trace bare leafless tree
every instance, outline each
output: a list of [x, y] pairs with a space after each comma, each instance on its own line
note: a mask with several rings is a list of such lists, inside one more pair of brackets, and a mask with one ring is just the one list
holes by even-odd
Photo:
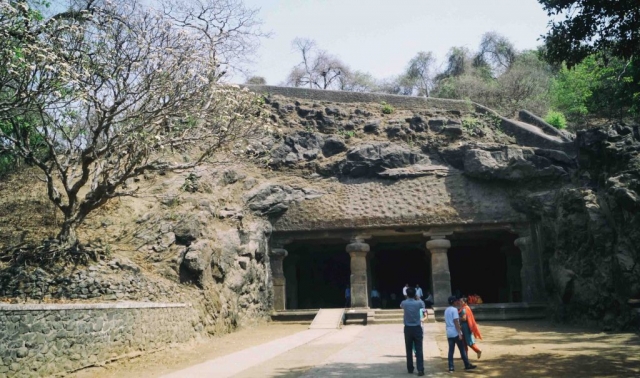
[[[136, 188], [126, 184], [127, 180], [150, 170], [180, 170], [200, 164], [235, 141], [245, 141], [260, 131], [256, 125], [264, 124], [261, 103], [256, 96], [236, 87], [220, 85], [217, 80], [221, 75], [216, 44], [203, 35], [214, 27], [190, 27], [184, 17], [179, 20], [157, 11], [143, 8], [133, 1], [86, 3], [76, 10], [82, 17], [42, 19], [25, 13], [23, 18], [34, 25], [23, 29], [24, 22], [16, 26], [23, 35], [27, 31], [33, 35], [1, 45], [1, 64], [8, 69], [0, 70], [0, 94], [14, 99], [2, 121], [9, 126], [0, 128], [0, 152], [11, 152], [38, 167], [46, 184], [48, 197], [62, 212], [64, 219], [58, 239], [65, 244], [77, 244], [76, 229], [89, 213], [113, 198], [135, 194]], [[0, 26], [29, 5], [25, 2], [17, 2], [0, 8]], [[33, 144], [34, 135], [40, 142], [41, 153]], [[28, 102], [19, 102], [22, 97], [30, 98]]]
[[320, 89], [340, 89], [340, 79], [347, 75], [350, 70], [348, 66], [338, 59], [323, 50], [318, 49], [314, 40], [297, 38], [292, 43], [293, 49], [301, 54], [302, 61], [297, 65], [293, 67], [286, 81], [286, 85], [297, 87], [306, 87]]
[[200, 45], [202, 49], [210, 54], [210, 58], [218, 63], [223, 68], [218, 70], [218, 75], [222, 76], [229, 70], [246, 73], [245, 64], [249, 62], [258, 47], [260, 38], [270, 36], [260, 29], [262, 23], [257, 17], [258, 9], [247, 8], [241, 0], [160, 0], [159, 3], [166, 18], [173, 21], [174, 25], [197, 33], [201, 38], [194, 42]]
[[487, 66], [491, 71], [494, 77], [496, 77], [505, 72], [512, 66], [515, 61], [517, 54], [515, 47], [507, 38], [495, 32], [488, 32], [483, 35], [479, 48], [474, 60], [474, 64], [476, 67]]

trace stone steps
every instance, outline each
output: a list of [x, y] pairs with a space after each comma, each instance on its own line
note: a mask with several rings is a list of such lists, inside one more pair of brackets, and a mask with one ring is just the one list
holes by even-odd
[[[367, 320], [367, 324], [403, 324], [404, 320], [403, 317], [404, 313], [402, 309], [398, 310], [374, 310]], [[427, 309], [428, 317], [428, 323], [435, 323], [435, 317], [433, 309]]]
[[340, 328], [343, 321], [344, 309], [340, 308], [341, 309], [320, 309], [310, 325], [309, 329], [335, 329]]

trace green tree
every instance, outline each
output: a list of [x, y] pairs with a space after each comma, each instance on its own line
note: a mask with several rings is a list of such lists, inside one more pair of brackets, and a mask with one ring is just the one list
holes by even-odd
[[603, 54], [593, 54], [571, 68], [563, 67], [553, 81], [551, 93], [552, 101], [552, 107], [568, 115], [570, 119], [583, 123], [587, 121], [589, 117], [595, 117], [613, 119], [621, 119], [627, 117], [637, 117], [640, 113], [638, 108], [640, 92], [640, 66], [636, 59], [628, 60], [612, 57], [607, 57]]
[[553, 80], [551, 92], [551, 104], [553, 108], [564, 113], [571, 118], [580, 120], [584, 120], [589, 111], [587, 104], [592, 95], [592, 68], [595, 58], [591, 57], [584, 62], [570, 69], [564, 66]]
[[545, 59], [552, 64], [565, 64], [567, 68], [562, 70], [553, 89], [555, 106], [567, 109], [569, 114], [602, 116], [610, 118], [621, 118], [627, 116], [640, 117], [640, 27], [640, 6], [637, 0], [538, 0], [550, 16], [564, 18], [559, 21], [550, 21], [549, 30], [543, 38], [545, 43], [544, 54]]
[[551, 17], [564, 17], [562, 21], [551, 21], [549, 30], [543, 38], [546, 46], [545, 53], [545, 58], [550, 62], [559, 64], [565, 61], [569, 68], [580, 63], [585, 58], [595, 53], [608, 51], [612, 56], [628, 60], [640, 53], [640, 6], [637, 0], [538, 0]]

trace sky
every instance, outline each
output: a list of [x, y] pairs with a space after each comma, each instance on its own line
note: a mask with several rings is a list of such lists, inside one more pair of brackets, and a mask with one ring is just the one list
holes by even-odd
[[450, 47], [463, 46], [475, 51], [484, 33], [494, 31], [507, 37], [519, 50], [532, 49], [541, 44], [540, 37], [546, 31], [549, 18], [537, 0], [243, 0], [246, 6], [260, 9], [258, 17], [263, 21], [263, 30], [272, 33], [271, 37], [263, 40], [253, 63], [249, 67], [253, 74], [264, 77], [269, 85], [277, 85], [282, 83], [293, 66], [300, 62], [300, 56], [292, 48], [291, 43], [296, 37], [314, 39], [320, 48], [339, 58], [353, 69], [370, 73], [377, 78], [385, 78], [400, 74], [410, 59], [420, 51], [432, 51], [442, 65]]

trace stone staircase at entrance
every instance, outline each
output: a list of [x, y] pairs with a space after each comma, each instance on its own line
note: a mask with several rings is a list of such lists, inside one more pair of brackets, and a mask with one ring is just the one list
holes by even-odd
[[[367, 320], [367, 324], [403, 324], [403, 309], [372, 309], [369, 313]], [[435, 317], [433, 309], [427, 309], [428, 317], [427, 323], [435, 323]]]
[[340, 328], [343, 322], [344, 309], [340, 308], [341, 309], [320, 309], [308, 329], [335, 329]]

